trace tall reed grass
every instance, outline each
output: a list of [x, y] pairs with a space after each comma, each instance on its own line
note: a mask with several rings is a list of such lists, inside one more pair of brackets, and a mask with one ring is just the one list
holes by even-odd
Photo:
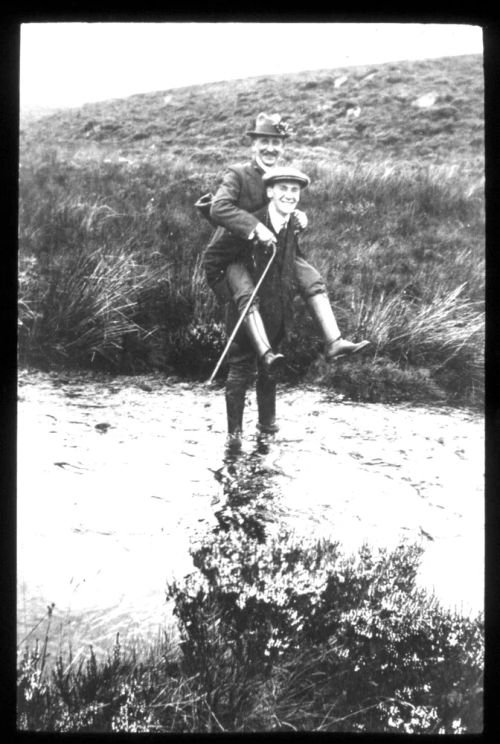
[[[201, 268], [201, 257], [212, 228], [200, 219], [192, 206], [200, 194], [215, 187], [221, 168], [170, 154], [126, 159], [100, 153], [82, 160], [78, 150], [71, 155], [40, 149], [25, 154], [21, 161], [19, 244], [19, 350], [22, 363], [42, 365], [106, 366], [117, 371], [175, 368], [185, 374], [204, 375], [212, 368], [224, 343], [222, 312], [206, 285]], [[375, 358], [387, 357], [393, 364], [430, 369], [433, 380], [455, 399], [480, 398], [484, 278], [484, 220], [481, 187], [463, 180], [455, 170], [381, 162], [349, 168], [329, 163], [295, 159], [312, 177], [311, 187], [304, 192], [302, 204], [311, 222], [301, 241], [306, 255], [325, 277], [344, 336], [369, 336]], [[313, 328], [298, 305], [294, 342], [288, 349], [289, 366], [300, 378], [311, 362]]]

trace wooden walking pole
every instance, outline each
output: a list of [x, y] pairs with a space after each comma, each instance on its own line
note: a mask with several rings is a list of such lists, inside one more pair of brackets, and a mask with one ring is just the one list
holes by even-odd
[[260, 287], [275, 257], [277, 249], [277, 244], [273, 242], [272, 254], [248, 301], [237, 322], [215, 367], [209, 379], [206, 384], [210, 385], [213, 381], [219, 369], [227, 354], [231, 344], [233, 341]]

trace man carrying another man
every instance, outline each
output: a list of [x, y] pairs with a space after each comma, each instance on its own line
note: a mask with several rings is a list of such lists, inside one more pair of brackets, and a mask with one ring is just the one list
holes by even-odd
[[299, 248], [297, 234], [307, 226], [307, 215], [296, 209], [301, 189], [309, 184], [309, 177], [294, 168], [275, 168], [284, 147], [284, 140], [288, 135], [287, 128], [278, 115], [259, 114], [251, 131], [247, 132], [252, 139], [252, 160], [247, 164], [230, 166], [211, 204], [209, 217], [218, 227], [207, 248], [204, 258], [207, 282], [222, 303], [227, 303], [227, 329], [229, 334], [246, 305], [269, 257], [265, 250], [277, 244], [276, 257], [229, 350], [229, 371], [226, 383], [226, 402], [228, 421], [228, 445], [237, 450], [241, 445], [242, 418], [246, 391], [255, 374], [255, 363], [257, 359], [257, 397], [260, 433], [268, 434], [277, 431], [275, 415], [276, 374], [284, 359], [276, 349], [285, 335], [291, 321], [293, 296], [297, 290], [301, 294], [320, 327], [325, 341], [325, 356], [328, 361], [359, 351], [370, 342], [355, 343], [342, 339], [321, 275], [306, 261]]

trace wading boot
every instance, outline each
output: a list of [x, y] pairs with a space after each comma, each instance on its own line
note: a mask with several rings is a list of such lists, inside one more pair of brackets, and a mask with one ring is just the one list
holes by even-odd
[[241, 379], [230, 370], [226, 381], [225, 392], [228, 434], [226, 440], [225, 448], [226, 454], [234, 455], [242, 451], [242, 425], [246, 391], [247, 387], [247, 379]]
[[225, 457], [233, 457], [237, 455], [241, 454], [242, 448], [242, 444], [241, 431], [237, 431], [227, 435], [225, 443]]
[[276, 381], [265, 374], [259, 374], [257, 378], [256, 388], [256, 392], [258, 411], [257, 438], [257, 454], [268, 454], [275, 439], [275, 434], [279, 431], [279, 427], [276, 421]]
[[342, 338], [332, 309], [327, 294], [321, 293], [308, 298], [308, 304], [314, 317], [317, 321], [321, 329], [325, 342], [325, 359], [330, 362], [342, 357], [353, 354], [368, 346], [370, 342], [366, 340], [356, 343], [351, 342]]
[[258, 412], [258, 421], [257, 428], [260, 433], [265, 434], [274, 434], [279, 431], [279, 427], [276, 422], [276, 381], [268, 376], [259, 374], [257, 378], [256, 387], [256, 392]]
[[284, 356], [279, 353], [275, 354], [272, 350], [260, 313], [256, 307], [251, 307], [244, 320], [243, 323], [253, 346], [258, 356], [260, 365], [267, 375], [271, 377], [277, 376], [283, 368], [284, 360]]

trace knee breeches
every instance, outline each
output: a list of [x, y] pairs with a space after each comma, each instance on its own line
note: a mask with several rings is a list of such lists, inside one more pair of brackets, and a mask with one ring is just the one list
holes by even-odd
[[[237, 307], [240, 314], [246, 306], [254, 290], [255, 286], [254, 282], [247, 268], [241, 263], [233, 263], [228, 266], [226, 272], [226, 286]], [[305, 299], [321, 293], [326, 293], [326, 286], [319, 272], [314, 267], [301, 257], [296, 257], [295, 262], [295, 280], [298, 292]], [[258, 295], [253, 302], [258, 307]]]

